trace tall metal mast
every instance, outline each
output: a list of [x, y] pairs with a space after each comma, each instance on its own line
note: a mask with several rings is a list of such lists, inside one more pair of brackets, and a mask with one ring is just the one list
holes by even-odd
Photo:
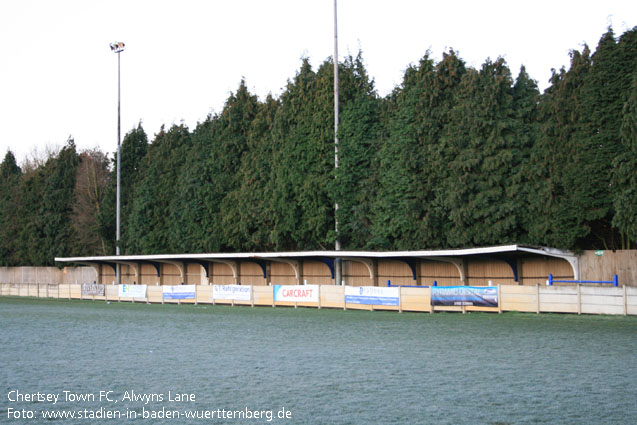
[[[334, 84], [334, 138], [335, 160], [334, 158], [335, 169], [338, 169], [338, 144], [339, 108], [339, 84], [338, 61], [338, 46], [337, 23], [337, 0], [334, 0]], [[336, 235], [335, 248], [336, 252], [341, 250], [340, 238], [338, 227], [338, 220], [337, 216], [338, 210], [338, 201], [336, 201], [334, 206], [335, 218], [335, 231]], [[335, 284], [340, 285], [342, 281], [342, 264], [340, 258], [335, 258]]]
[[[118, 129], [117, 152], [116, 177], [117, 181], [116, 186], [116, 255], [120, 256], [120, 216], [121, 194], [121, 112], [121, 96], [120, 73], [120, 53], [124, 50], [125, 44], [122, 42], [110, 43], [111, 50], [115, 53], [117, 53], [118, 61]], [[121, 265], [117, 263], [117, 283], [121, 285]]]

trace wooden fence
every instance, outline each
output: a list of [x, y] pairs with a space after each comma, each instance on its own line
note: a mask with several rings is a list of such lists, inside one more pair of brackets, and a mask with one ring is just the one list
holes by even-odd
[[461, 312], [474, 311], [490, 311], [495, 312], [512, 311], [540, 313], [544, 312], [559, 313], [627, 315], [637, 315], [637, 287], [600, 287], [579, 285], [571, 286], [550, 287], [544, 286], [498, 285], [499, 307], [455, 306], [431, 306], [431, 287], [399, 287], [399, 302], [397, 306], [352, 304], [345, 302], [345, 286], [320, 285], [318, 302], [290, 302], [274, 301], [272, 286], [252, 286], [251, 301], [214, 300], [212, 294], [213, 287], [209, 285], [195, 285], [195, 299], [169, 300], [163, 298], [163, 286], [147, 286], [146, 298], [119, 298], [118, 285], [105, 285], [104, 295], [82, 295], [82, 284], [22, 284], [0, 283], [0, 296], [12, 296], [27, 297], [156, 303], [245, 305], [250, 306], [282, 306], [374, 310], [386, 310], [418, 312], [455, 311]]

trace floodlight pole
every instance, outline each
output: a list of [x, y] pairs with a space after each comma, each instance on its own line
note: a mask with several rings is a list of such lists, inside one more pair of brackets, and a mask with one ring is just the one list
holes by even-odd
[[[337, 25], [337, 0], [334, 0], [334, 84], [334, 142], [335, 156], [334, 163], [335, 169], [338, 169], [338, 143], [339, 107], [339, 88], [338, 65], [338, 48]], [[341, 258], [336, 257], [334, 262], [335, 272], [335, 285], [341, 285], [342, 281], [342, 263]], [[336, 236], [335, 247], [335, 251], [340, 251], [341, 248], [337, 214], [338, 212], [338, 201], [336, 201], [334, 206], [335, 220], [335, 230]]]
[[[120, 66], [120, 54], [124, 49], [124, 43], [119, 42], [111, 44], [111, 50], [117, 54], [118, 60], [118, 131], [117, 148], [116, 179], [117, 180], [116, 187], [116, 255], [120, 256], [120, 217], [121, 195], [121, 116], [121, 89]], [[116, 267], [117, 283], [121, 285], [121, 265], [118, 263]]]
[[117, 168], [116, 172], [117, 176], [117, 184], [116, 207], [116, 255], [120, 255], [120, 248], [119, 244], [121, 235], [120, 230], [120, 219], [121, 197], [121, 96], [120, 73], [120, 51], [117, 52], [118, 60], [118, 123], [117, 164]]

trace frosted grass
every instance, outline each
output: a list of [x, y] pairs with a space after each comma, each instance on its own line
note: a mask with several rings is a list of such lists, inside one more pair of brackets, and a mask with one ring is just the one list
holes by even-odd
[[[116, 408], [140, 412], [142, 408], [254, 410], [278, 410], [283, 407], [292, 413], [291, 420], [275, 419], [270, 423], [303, 424], [333, 423], [354, 424], [505, 424], [594, 423], [623, 424], [633, 422], [637, 416], [634, 400], [637, 393], [637, 317], [473, 313], [464, 315], [451, 313], [424, 314], [284, 308], [164, 305], [0, 298], [1, 373], [3, 392], [0, 407], [0, 423], [28, 423], [7, 418], [7, 408], [52, 408], [44, 403], [8, 403], [8, 391], [60, 393], [64, 390], [87, 394], [111, 389], [118, 398], [127, 390], [142, 393], [195, 393], [197, 402], [187, 404], [122, 402]], [[94, 423], [269, 423], [265, 420], [218, 420], [168, 419], [161, 421], [140, 418], [98, 421]], [[91, 403], [59, 402], [56, 409], [96, 408], [108, 406], [98, 401]], [[53, 421], [57, 424], [92, 423], [68, 419]]]

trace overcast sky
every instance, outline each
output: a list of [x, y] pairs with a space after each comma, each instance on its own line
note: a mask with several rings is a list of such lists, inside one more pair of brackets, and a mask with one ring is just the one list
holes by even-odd
[[[0, 56], [0, 160], [10, 148], [20, 163], [36, 149], [43, 153], [46, 146], [62, 146], [71, 135], [80, 150], [96, 147], [111, 154], [117, 145], [117, 56], [108, 49], [111, 42], [124, 41], [127, 49], [121, 54], [122, 92], [122, 136], [141, 121], [151, 140], [162, 124], [169, 126], [183, 122], [192, 129], [210, 113], [220, 112], [230, 92], [234, 92], [243, 76], [250, 90], [262, 99], [269, 93], [278, 96], [300, 67], [302, 57], [308, 57], [315, 69], [333, 53], [333, 0], [175, 0], [109, 0], [0, 0], [0, 38], [4, 42]], [[419, 60], [429, 50], [437, 61], [448, 48], [454, 48], [470, 66], [480, 67], [486, 58], [505, 57], [515, 78], [522, 63], [543, 90], [554, 68], [568, 67], [570, 49], [581, 49], [585, 42], [593, 49], [610, 24], [617, 36], [637, 24], [637, 1], [494, 1], [340, 0], [338, 6], [339, 57], [361, 51], [368, 71], [382, 97], [400, 84], [405, 68]]]

